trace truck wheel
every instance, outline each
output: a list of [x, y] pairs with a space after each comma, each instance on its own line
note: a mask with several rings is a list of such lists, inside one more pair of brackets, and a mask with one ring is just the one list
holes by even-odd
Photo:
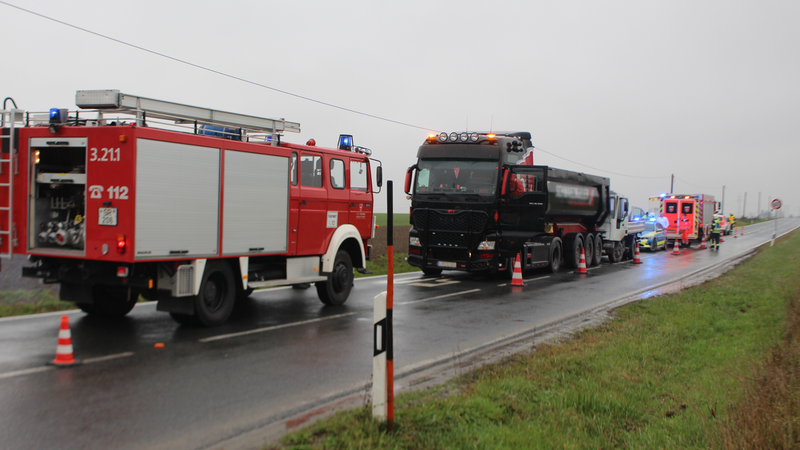
[[560, 269], [563, 257], [563, 252], [562, 243], [561, 239], [556, 237], [551, 241], [550, 252], [548, 261], [549, 265], [548, 267], [551, 273], [556, 273]]
[[601, 235], [598, 234], [594, 236], [594, 257], [591, 265], [595, 266], [600, 265], [602, 259], [603, 251], [603, 240]]
[[624, 245], [620, 242], [614, 242], [612, 251], [608, 255], [610, 262], [613, 263], [621, 262], [624, 252]]
[[95, 285], [92, 290], [93, 300], [93, 304], [77, 304], [84, 312], [105, 317], [123, 317], [131, 311], [137, 302], [140, 294], [138, 290], [126, 287], [118, 286], [113, 286]]
[[580, 235], [576, 234], [566, 240], [565, 251], [565, 262], [569, 269], [577, 269], [580, 259], [580, 254], [583, 247], [583, 240]]
[[584, 244], [585, 264], [588, 266], [592, 265], [594, 258], [594, 248], [595, 250], [594, 241], [594, 235], [587, 233], [585, 237]]
[[354, 278], [352, 262], [348, 253], [343, 250], [339, 250], [334, 261], [333, 271], [328, 276], [327, 281], [315, 283], [320, 300], [326, 305], [337, 306], [344, 304], [348, 297], [352, 287]]
[[218, 325], [226, 321], [232, 312], [235, 300], [236, 290], [234, 284], [233, 272], [229, 264], [223, 261], [209, 260], [206, 265], [198, 294], [195, 298], [195, 317], [202, 325], [209, 326]]
[[440, 276], [443, 270], [441, 269], [423, 268], [422, 271], [426, 276]]

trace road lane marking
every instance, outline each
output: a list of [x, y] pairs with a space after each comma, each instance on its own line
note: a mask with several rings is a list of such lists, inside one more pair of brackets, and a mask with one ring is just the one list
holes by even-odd
[[252, 330], [209, 337], [201, 339], [198, 341], [203, 343], [247, 335], [270, 331], [318, 322], [354, 315], [356, 312], [340, 314], [322, 318], [311, 319], [309, 320], [261, 328]]
[[[536, 277], [538, 278], [524, 279], [523, 281], [524, 283], [536, 281], [543, 279], [550, 278], [549, 274], [548, 276]], [[496, 286], [500, 287], [508, 286], [508, 283], [504, 283]]]
[[407, 305], [426, 301], [444, 298], [480, 291], [482, 289], [473, 289], [471, 290], [463, 291], [455, 293], [447, 294], [442, 295], [418, 300], [411, 301], [398, 303], [398, 305]]
[[[56, 366], [43, 366], [19, 370], [0, 374], [0, 379], [10, 378], [25, 375], [60, 369]], [[135, 355], [132, 351], [123, 353], [92, 358], [82, 360], [82, 364], [88, 364], [110, 360]]]

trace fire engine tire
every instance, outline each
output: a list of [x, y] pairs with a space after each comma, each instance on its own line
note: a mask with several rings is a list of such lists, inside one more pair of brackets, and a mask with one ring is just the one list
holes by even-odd
[[93, 300], [93, 304], [77, 304], [84, 312], [105, 317], [123, 317], [129, 313], [134, 307], [138, 300], [140, 293], [138, 290], [120, 286], [113, 286], [95, 285], [92, 290]]
[[583, 247], [583, 239], [578, 233], [567, 238], [565, 242], [565, 262], [568, 268], [573, 269], [577, 269], [580, 259], [580, 254]]
[[442, 271], [442, 269], [423, 268], [422, 271], [426, 276], [437, 276], [441, 275]]
[[195, 298], [195, 316], [198, 322], [205, 326], [219, 325], [227, 320], [233, 310], [236, 294], [233, 272], [229, 264], [224, 261], [210, 260], [206, 265], [198, 294]]
[[548, 261], [548, 268], [551, 273], [555, 273], [559, 271], [563, 260], [563, 249], [562, 242], [560, 238], [556, 237], [551, 241], [550, 250]]
[[[603, 241], [602, 236], [598, 234], [594, 236], [594, 256], [591, 265], [594, 266], [600, 265], [602, 259], [603, 251]], [[587, 262], [588, 264], [588, 259]]]
[[339, 250], [334, 261], [332, 272], [328, 274], [328, 281], [315, 283], [318, 295], [324, 305], [337, 306], [344, 304], [348, 297], [353, 285], [354, 278], [352, 261], [348, 253], [343, 250]]
[[595, 248], [594, 243], [594, 235], [587, 233], [584, 238], [584, 244], [585, 262], [587, 267], [593, 264], [594, 258], [594, 252]]

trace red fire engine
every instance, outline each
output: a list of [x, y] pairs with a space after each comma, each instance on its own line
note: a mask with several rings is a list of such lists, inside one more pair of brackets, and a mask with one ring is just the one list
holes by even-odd
[[345, 303], [353, 284], [353, 266], [364, 272], [374, 228], [371, 160], [378, 164], [375, 185], [381, 186], [381, 162], [370, 159], [371, 151], [353, 145], [352, 135], [341, 135], [338, 148], [319, 148], [311, 139], [305, 146], [281, 142], [282, 132], [299, 132], [300, 124], [184, 105], [124, 94], [115, 90], [77, 91], [77, 111], [54, 108], [44, 115], [3, 107], [0, 127], [3, 131], [0, 177], [0, 249], [1, 255], [27, 254], [33, 266], [23, 268], [23, 276], [42, 278], [45, 283], [60, 283], [60, 299], [76, 303], [85, 313], [119, 317], [131, 311], [139, 296], [158, 301], [157, 309], [169, 312], [177, 322], [213, 325], [226, 321], [236, 298], [248, 297], [255, 288], [315, 282], [320, 301], [331, 306]]

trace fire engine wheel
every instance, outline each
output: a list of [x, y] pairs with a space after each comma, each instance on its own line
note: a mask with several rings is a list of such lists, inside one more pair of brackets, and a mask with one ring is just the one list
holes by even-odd
[[138, 300], [140, 293], [138, 290], [120, 286], [113, 286], [95, 285], [92, 290], [93, 304], [76, 304], [80, 309], [89, 314], [107, 317], [123, 317], [129, 313], [134, 307]]
[[352, 261], [348, 253], [343, 250], [339, 250], [335, 258], [332, 272], [328, 274], [328, 281], [315, 283], [318, 295], [324, 305], [337, 306], [344, 304], [348, 297], [352, 287], [354, 278]]
[[600, 265], [602, 259], [603, 251], [603, 241], [602, 236], [598, 234], [594, 236], [594, 256], [591, 265], [594, 266]]
[[562, 258], [563, 252], [562, 243], [561, 239], [556, 237], [551, 241], [549, 259], [548, 261], [549, 265], [548, 267], [551, 273], [555, 273], [559, 271], [562, 262], [563, 256]]
[[580, 254], [583, 247], [583, 240], [581, 236], [576, 234], [566, 240], [565, 251], [565, 262], [568, 268], [573, 269], [577, 269], [580, 259]]
[[584, 239], [584, 243], [585, 263], [587, 267], [593, 264], [594, 258], [594, 251], [595, 247], [594, 242], [594, 235], [587, 233]]
[[208, 261], [203, 276], [199, 292], [195, 299], [195, 317], [202, 325], [209, 326], [217, 325], [225, 322], [231, 313], [235, 302], [236, 289], [235, 289], [233, 272], [229, 264], [223, 261]]

